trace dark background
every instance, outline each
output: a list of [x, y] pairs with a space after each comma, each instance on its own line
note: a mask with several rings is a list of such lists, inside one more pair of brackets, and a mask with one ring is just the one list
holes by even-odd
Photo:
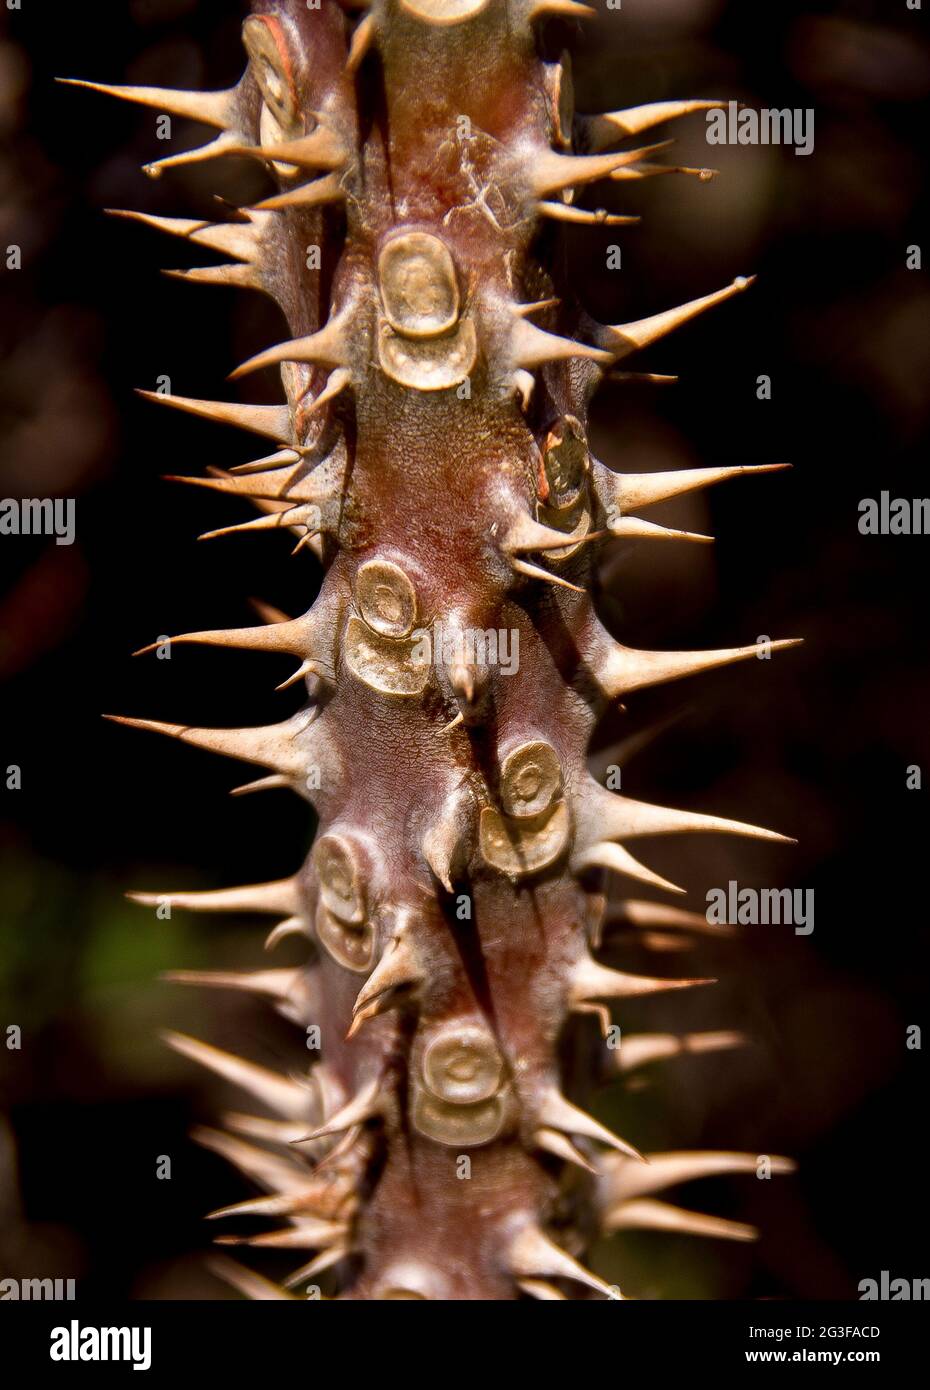
[[[759, 1038], [754, 1048], [655, 1067], [641, 1093], [600, 1093], [596, 1111], [644, 1147], [729, 1147], [796, 1155], [796, 1178], [698, 1184], [682, 1204], [759, 1222], [758, 1247], [645, 1234], [598, 1248], [595, 1265], [635, 1294], [689, 1297], [855, 1297], [860, 1278], [927, 1276], [922, 1141], [927, 1064], [904, 1044], [906, 1027], [924, 1022], [926, 793], [905, 788], [908, 764], [929, 768], [925, 536], [860, 536], [860, 499], [925, 494], [929, 348], [927, 271], [905, 269], [906, 247], [924, 241], [927, 213], [922, 133], [930, 71], [926, 18], [900, 1], [764, 5], [722, 0], [629, 0], [585, 31], [574, 51], [580, 111], [686, 95], [734, 97], [756, 106], [814, 108], [815, 151], [804, 159], [781, 147], [707, 147], [702, 116], [677, 124], [669, 161], [720, 168], [716, 182], [671, 177], [597, 192], [613, 209], [643, 212], [641, 228], [571, 232], [560, 240], [585, 305], [604, 322], [634, 319], [758, 271], [755, 288], [629, 364], [682, 375], [678, 386], [605, 385], [595, 407], [592, 437], [600, 458], [626, 471], [721, 463], [793, 462], [793, 472], [740, 481], [650, 511], [649, 517], [716, 533], [714, 548], [639, 542], [611, 555], [601, 609], [615, 634], [633, 645], [703, 647], [801, 635], [803, 649], [629, 699], [626, 720], [604, 724], [599, 744], [675, 717], [623, 773], [628, 794], [760, 821], [799, 837], [798, 848], [747, 845], [713, 836], [648, 844], [642, 857], [691, 889], [688, 905], [702, 911], [706, 888], [727, 884], [815, 889], [815, 933], [803, 939], [786, 927], [746, 927], [742, 942], [668, 958], [672, 970], [723, 975], [719, 989], [630, 1009], [620, 1021], [653, 1029], [744, 1027]], [[0, 1050], [0, 1275], [77, 1275], [81, 1292], [112, 1296], [223, 1297], [203, 1263], [203, 1211], [249, 1194], [221, 1162], [190, 1144], [187, 1129], [233, 1099], [159, 1044], [156, 1030], [171, 1025], [285, 1070], [301, 1061], [290, 1029], [250, 1002], [158, 984], [166, 967], [248, 966], [264, 959], [255, 922], [177, 913], [169, 923], [123, 901], [125, 888], [213, 887], [289, 874], [306, 851], [311, 817], [282, 794], [229, 801], [242, 767], [101, 722], [102, 710], [225, 725], [270, 721], [297, 707], [298, 695], [270, 693], [289, 668], [269, 659], [179, 648], [169, 663], [129, 654], [159, 634], [251, 622], [250, 595], [302, 612], [319, 584], [317, 563], [273, 536], [195, 543], [199, 530], [244, 517], [241, 507], [159, 479], [264, 453], [233, 433], [145, 405], [132, 392], [166, 373], [178, 394], [227, 397], [226, 372], [282, 333], [275, 309], [257, 296], [163, 280], [159, 267], [210, 264], [216, 257], [102, 215], [105, 206], [188, 216], [215, 215], [214, 193], [247, 202], [264, 187], [258, 169], [232, 161], [146, 179], [139, 164], [200, 140], [180, 121], [170, 147], [155, 140], [155, 113], [52, 83], [55, 75], [206, 88], [232, 84], [241, 72], [240, 5], [167, 0], [88, 6], [24, 0], [0, 46], [0, 247], [22, 245], [23, 270], [0, 275], [2, 495], [77, 498], [77, 543], [1, 537], [0, 674], [5, 681], [0, 766], [21, 765], [23, 790], [1, 789], [0, 1028], [23, 1027], [22, 1051]], [[245, 386], [241, 399], [276, 399], [272, 378]], [[604, 269], [612, 241], [623, 246], [623, 270]], [[155, 1180], [158, 1155], [172, 1157], [172, 1181]], [[773, 400], [756, 399], [756, 377], [772, 376]], [[596, 1046], [585, 1029], [573, 1036], [580, 1057]], [[572, 26], [546, 35], [555, 53]]]

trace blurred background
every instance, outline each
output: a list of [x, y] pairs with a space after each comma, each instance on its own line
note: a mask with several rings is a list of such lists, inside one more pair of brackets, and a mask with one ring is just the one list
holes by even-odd
[[[613, 633], [634, 646], [696, 648], [803, 635], [803, 649], [635, 697], [598, 731], [595, 755], [609, 761], [615, 740], [660, 728], [623, 770], [624, 793], [761, 822], [797, 836], [798, 848], [738, 844], [715, 836], [648, 844], [643, 858], [690, 889], [687, 906], [703, 912], [707, 888], [727, 885], [814, 889], [814, 934], [767, 925], [657, 961], [618, 934], [607, 946], [613, 963], [723, 977], [719, 988], [633, 1006], [619, 1020], [632, 1030], [746, 1029], [754, 1045], [648, 1068], [626, 1094], [616, 1084], [594, 1096], [595, 1111], [645, 1148], [723, 1147], [795, 1155], [801, 1167], [792, 1179], [707, 1181], [682, 1194], [681, 1204], [760, 1224], [754, 1247], [650, 1233], [614, 1239], [594, 1252], [597, 1269], [641, 1297], [855, 1297], [860, 1278], [926, 1276], [926, 1203], [919, 1136], [928, 1067], [905, 1033], [925, 1020], [927, 794], [906, 784], [910, 765], [930, 776], [926, 536], [861, 536], [861, 499], [924, 496], [926, 488], [930, 299], [925, 270], [906, 268], [908, 248], [926, 239], [923, 120], [930, 81], [927, 17], [896, 0], [751, 5], [734, 0], [624, 0], [621, 11], [603, 11], [581, 34], [553, 25], [544, 40], [553, 57], [572, 39], [578, 110], [596, 111], [685, 95], [734, 98], [756, 107], [814, 109], [815, 149], [806, 159], [781, 146], [707, 146], [702, 116], [676, 124], [668, 162], [719, 168], [715, 182], [675, 176], [597, 190], [612, 210], [642, 212], [642, 227], [560, 232], [560, 248], [587, 308], [605, 323], [638, 318], [758, 272], [754, 289], [635, 359], [636, 370], [680, 373], [678, 386], [615, 383], [600, 391], [591, 426], [596, 454], [621, 470], [791, 461], [793, 471], [740, 481], [651, 510], [649, 518], [716, 534], [714, 548], [640, 542], [614, 551], [605, 569], [601, 610]], [[75, 1276], [84, 1297], [229, 1297], [204, 1267], [204, 1211], [251, 1194], [220, 1160], [191, 1144], [187, 1130], [235, 1098], [158, 1042], [159, 1028], [180, 1028], [284, 1071], [301, 1063], [300, 1038], [258, 1004], [158, 983], [162, 969], [259, 965], [262, 935], [253, 920], [174, 913], [169, 922], [124, 900], [125, 889], [210, 888], [289, 874], [305, 855], [311, 815], [281, 793], [230, 801], [242, 767], [101, 721], [103, 710], [220, 725], [272, 721], [300, 703], [295, 691], [273, 695], [278, 660], [180, 648], [168, 662], [129, 654], [161, 634], [252, 622], [251, 597], [303, 612], [320, 583], [317, 562], [273, 536], [195, 543], [207, 527], [244, 518], [234, 503], [160, 480], [256, 456], [247, 438], [141, 403], [132, 391], [168, 376], [176, 393], [222, 399], [229, 369], [282, 334], [275, 308], [257, 296], [164, 280], [159, 269], [210, 263], [211, 255], [104, 216], [104, 207], [215, 217], [214, 193], [245, 203], [263, 190], [262, 173], [242, 160], [145, 178], [140, 164], [201, 139], [180, 121], [170, 148], [155, 139], [155, 113], [53, 84], [55, 76], [219, 89], [240, 76], [242, 5], [191, 0], [131, 0], [96, 11], [26, 0], [0, 41], [0, 249], [22, 247], [22, 269], [0, 272], [0, 496], [76, 498], [77, 542], [1, 536], [0, 675], [4, 683], [0, 751], [0, 1037], [19, 1026], [22, 1048], [0, 1052], [0, 1276]], [[579, 1076], [604, 1056], [590, 1020], [566, 1040]], [[244, 384], [242, 399], [275, 399], [271, 378]], [[622, 245], [622, 269], [607, 270], [609, 245]], [[172, 1158], [171, 1181], [156, 1179], [159, 1156]], [[771, 400], [757, 399], [758, 376], [771, 377]]]

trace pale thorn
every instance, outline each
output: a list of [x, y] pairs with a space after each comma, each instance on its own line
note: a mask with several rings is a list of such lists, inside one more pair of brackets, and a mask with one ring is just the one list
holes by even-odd
[[680, 954], [693, 948], [693, 943], [689, 943], [681, 934], [671, 932], [667, 933], [660, 930], [645, 930], [639, 934], [639, 943], [645, 950], [659, 954], [671, 953]]
[[277, 915], [298, 913], [301, 907], [296, 877], [257, 884], [218, 890], [162, 893], [132, 892], [125, 894], [129, 899], [144, 906], [157, 907], [167, 903], [172, 908], [211, 912], [259, 912]]
[[217, 284], [229, 287], [261, 290], [265, 288], [260, 272], [251, 264], [231, 263], [217, 266], [186, 269], [164, 269], [161, 273], [169, 278], [192, 283]]
[[351, 1255], [353, 1248], [349, 1243], [336, 1243], [324, 1250], [312, 1260], [298, 1269], [284, 1280], [284, 1287], [289, 1288], [296, 1287], [306, 1280], [310, 1280]]
[[251, 993], [277, 1001], [288, 1002], [301, 977], [301, 970], [292, 967], [251, 972], [176, 970], [161, 972], [159, 978], [162, 982], [235, 990]]
[[449, 669], [449, 680], [456, 698], [461, 705], [470, 706], [474, 703], [477, 686], [478, 672], [476, 667], [464, 661], [459, 661]]
[[726, 1219], [689, 1211], [664, 1202], [645, 1198], [628, 1202], [622, 1202], [608, 1210], [603, 1219], [603, 1229], [612, 1232], [625, 1229], [647, 1229], [743, 1241], [758, 1240], [758, 1231], [754, 1226]]
[[375, 999], [365, 1007], [353, 1013], [352, 1019], [345, 1035], [345, 1040], [349, 1041], [356, 1036], [367, 1021], [378, 1016], [387, 1011], [390, 1005], [390, 1000], [385, 994]]
[[234, 122], [239, 86], [212, 92], [185, 91], [159, 87], [114, 85], [78, 79], [56, 78], [58, 83], [84, 88], [150, 107], [162, 112], [224, 129], [229, 128]]
[[[111, 215], [128, 218], [168, 233], [181, 236], [190, 242], [229, 256], [232, 260], [247, 263], [251, 269], [257, 286], [261, 288], [261, 268], [259, 264], [262, 252], [261, 230], [258, 225], [229, 222], [214, 224], [207, 222], [185, 228], [186, 219], [159, 217], [153, 215], [108, 209]], [[164, 270], [163, 274], [183, 278], [188, 277], [200, 278], [214, 271], [240, 271], [243, 266], [216, 266], [201, 270], [178, 271]]]
[[302, 549], [307, 548], [313, 549], [314, 545], [318, 538], [319, 532], [308, 530], [298, 540], [291, 550], [291, 556], [298, 554]]
[[[510, 558], [511, 569], [525, 577], [550, 583], [582, 595], [586, 592], [583, 588], [570, 582], [562, 577], [526, 561], [516, 558]], [[570, 539], [566, 538], [565, 543], [570, 543]]]
[[[282, 1155], [273, 1153], [213, 1128], [199, 1126], [190, 1132], [194, 1142], [220, 1156], [259, 1185], [276, 1193], [293, 1195], [305, 1189], [308, 1176], [306, 1166]], [[227, 1207], [209, 1214], [207, 1219], [217, 1219], [233, 1209]]]
[[288, 1215], [305, 1210], [300, 1192], [293, 1194], [275, 1194], [265, 1197], [247, 1199], [206, 1213], [204, 1220], [216, 1220], [228, 1217], [257, 1216], [275, 1216]]
[[640, 223], [642, 219], [637, 215], [626, 215], [612, 214], [603, 209], [590, 210], [563, 203], [543, 200], [537, 203], [536, 208], [538, 215], [549, 219], [571, 224], [609, 226], [632, 225]]
[[615, 382], [663, 384], [676, 384], [680, 379], [678, 375], [662, 374], [655, 373], [615, 370], [606, 373], [606, 380]]
[[105, 212], [109, 215], [134, 221], [171, 235], [179, 236], [194, 243], [231, 256], [241, 261], [252, 261], [260, 249], [260, 228], [252, 223], [230, 222], [212, 224], [208, 221], [159, 216], [138, 211], [107, 208]]
[[422, 978], [422, 973], [405, 927], [402, 926], [386, 947], [377, 965], [360, 990], [353, 1006], [353, 1018], [376, 1001], [386, 992], [419, 982]]
[[746, 1035], [737, 1031], [720, 1030], [681, 1035], [667, 1034], [638, 1034], [628, 1035], [622, 1039], [618, 1057], [618, 1068], [621, 1073], [627, 1073], [654, 1062], [686, 1055], [697, 1055], [746, 1046], [750, 1043]]
[[230, 375], [230, 379], [235, 379], [266, 366], [275, 365], [288, 361], [308, 362], [331, 368], [347, 366], [350, 359], [352, 310], [344, 308], [330, 318], [323, 327], [311, 335], [279, 344], [256, 355], [235, 369]]
[[782, 639], [747, 646], [699, 651], [647, 651], [630, 648], [611, 642], [605, 659], [592, 665], [594, 678], [609, 698], [617, 698], [642, 688], [689, 676], [739, 661], [799, 645], [804, 639]]
[[[333, 495], [333, 488], [325, 467], [307, 472], [299, 454], [294, 450], [284, 450], [268, 459], [259, 461], [263, 466], [257, 469], [245, 464], [243, 469], [226, 471], [214, 466], [208, 466], [209, 477], [186, 475], [163, 475], [163, 479], [204, 488], [232, 496], [243, 497], [272, 504], [272, 509], [285, 510], [299, 503], [329, 501]], [[272, 466], [270, 459], [279, 459], [277, 466]]]
[[137, 388], [137, 393], [145, 399], [158, 404], [170, 406], [205, 419], [254, 432], [284, 444], [288, 444], [291, 431], [290, 410], [287, 405], [255, 405], [195, 399]]
[[341, 1133], [374, 1117], [381, 1110], [381, 1078], [374, 1078], [360, 1089], [350, 1100], [320, 1126], [303, 1136], [298, 1142], [312, 1141], [324, 1137]]
[[[453, 878], [459, 866], [458, 862], [463, 850], [463, 843], [474, 808], [473, 800], [466, 787], [460, 786], [446, 796], [437, 817], [423, 835], [420, 848], [423, 857], [434, 875], [450, 894], [453, 890]], [[459, 710], [459, 721], [465, 718]]]
[[453, 718], [442, 728], [441, 732], [446, 733], [450, 732], [464, 722], [464, 715], [460, 709]]
[[597, 1175], [598, 1170], [565, 1134], [553, 1129], [542, 1127], [533, 1132], [533, 1142], [539, 1147], [569, 1163], [578, 1166], [592, 1174]]
[[298, 525], [306, 527], [309, 534], [316, 534], [321, 528], [318, 505], [314, 503], [302, 503], [295, 506], [267, 513], [251, 521], [213, 529], [200, 535], [197, 540], [209, 540], [235, 534], [294, 527]]
[[290, 779], [281, 775], [272, 775], [257, 779], [230, 789], [229, 795], [234, 796], [245, 795], [261, 791], [286, 788], [290, 790], [291, 784]]
[[519, 317], [525, 318], [530, 317], [536, 313], [551, 308], [558, 307], [562, 301], [559, 297], [554, 296], [546, 299], [523, 303], [518, 303], [511, 305], [512, 312]]
[[[306, 1129], [306, 1116], [302, 1124], [288, 1123], [236, 1112], [227, 1112], [224, 1116], [224, 1122], [229, 1129], [241, 1134], [267, 1142], [290, 1147], [301, 1137]], [[302, 1167], [302, 1176], [306, 1178], [306, 1169]]]
[[155, 215], [135, 210], [106, 207], [102, 209], [105, 215], [137, 222], [148, 227], [188, 239], [192, 233], [201, 231], [212, 224], [206, 219], [195, 219]]
[[234, 1288], [252, 1301], [295, 1301], [296, 1296], [257, 1273], [226, 1257], [216, 1255], [207, 1261], [208, 1268], [221, 1281]]
[[622, 846], [601, 840], [574, 855], [571, 862], [572, 873], [581, 874], [592, 868], [602, 868], [617, 872], [670, 892], [683, 894], [687, 891], [644, 866], [628, 851]]
[[[305, 529], [303, 534], [291, 551], [292, 556], [305, 547], [309, 549], [314, 556], [322, 562], [323, 557], [322, 536], [325, 528], [321, 526], [319, 530]], [[291, 530], [296, 534], [298, 529], [294, 525]], [[265, 503], [257, 502], [258, 507], [264, 507]]]
[[304, 167], [336, 170], [344, 167], [347, 161], [347, 151], [342, 142], [333, 130], [321, 122], [313, 131], [306, 135], [291, 140], [269, 144], [252, 145], [243, 143], [232, 148], [231, 153], [255, 157], [262, 160], [286, 163]]
[[166, 168], [173, 168], [202, 162], [235, 153], [240, 138], [231, 132], [223, 132], [213, 140], [201, 146], [142, 165], [143, 172], [152, 179], [159, 179]]
[[249, 604], [265, 624], [273, 624], [292, 620], [292, 615], [277, 606], [255, 597], [250, 597]]
[[737, 477], [785, 470], [791, 467], [787, 462], [749, 466], [741, 465], [638, 474], [616, 474], [605, 470], [604, 483], [611, 491], [616, 501], [626, 511], [650, 505]]
[[714, 536], [669, 528], [634, 517], [625, 516], [608, 523], [608, 531], [612, 536], [620, 538], [637, 538], [678, 540], [704, 544], [714, 543]]
[[345, 1132], [337, 1142], [327, 1148], [325, 1152], [315, 1164], [314, 1171], [318, 1173], [325, 1169], [335, 1167], [341, 1158], [347, 1154], [355, 1147], [362, 1132], [361, 1125], [355, 1125]]
[[729, 818], [659, 806], [634, 800], [606, 790], [591, 778], [574, 801], [579, 827], [579, 840], [583, 843], [590, 836], [621, 839], [652, 835], [716, 832], [746, 836], [750, 838], [777, 843], [798, 843], [793, 838], [771, 830]]
[[735, 929], [732, 924], [710, 924], [704, 914], [643, 900], [626, 899], [618, 905], [616, 920], [629, 923], [637, 927], [686, 932], [693, 932], [715, 936], [728, 936], [733, 934]]
[[665, 1188], [711, 1176], [758, 1173], [761, 1157], [767, 1161], [773, 1174], [784, 1175], [796, 1172], [797, 1164], [788, 1158], [733, 1151], [697, 1151], [650, 1152], [647, 1164], [636, 1164], [609, 1156], [600, 1167], [603, 1177], [602, 1188], [604, 1199], [609, 1205], [652, 1194]]
[[[443, 835], [442, 826], [430, 828], [425, 834], [421, 843], [421, 852], [432, 873], [450, 894], [453, 890], [450, 867], [452, 857]], [[463, 721], [464, 717], [460, 711], [458, 717], [459, 722]], [[451, 723], [445, 727], [444, 732], [452, 727]]]
[[243, 1089], [274, 1111], [290, 1120], [306, 1119], [311, 1100], [310, 1093], [294, 1081], [261, 1066], [180, 1033], [166, 1031], [161, 1034], [162, 1039], [176, 1051]]
[[350, 74], [355, 73], [371, 48], [373, 44], [377, 30], [377, 22], [374, 14], [368, 14], [361, 20], [352, 33], [349, 50], [346, 61], [346, 71]]
[[281, 941], [287, 937], [295, 935], [309, 936], [306, 920], [299, 916], [292, 916], [281, 922], [271, 930], [264, 942], [264, 950], [269, 951], [274, 950]]
[[295, 731], [295, 735], [306, 732], [317, 719], [320, 711], [315, 704], [311, 704], [309, 707], [305, 707], [294, 716], [292, 720]]
[[640, 165], [618, 169], [610, 176], [612, 181], [636, 180], [665, 175], [678, 174], [697, 177], [700, 182], [708, 182], [718, 177], [720, 170], [704, 167], [670, 166], [644, 163]]
[[303, 445], [293, 442], [288, 447], [298, 454], [302, 459], [314, 458], [318, 455], [319, 449], [319, 445], [315, 443], [307, 445]]
[[756, 276], [736, 278], [725, 288], [647, 318], [625, 324], [600, 326], [595, 335], [597, 340], [602, 347], [609, 350], [612, 360], [618, 361], [635, 351], [642, 349], [668, 333], [685, 324], [706, 310], [719, 304], [746, 290], [754, 283]]
[[318, 1249], [343, 1240], [347, 1234], [346, 1224], [305, 1217], [301, 1217], [298, 1224], [281, 1230], [250, 1236], [223, 1235], [215, 1239], [215, 1244], [233, 1246], [247, 1245], [262, 1248], [285, 1249]]
[[[323, 469], [299, 475], [304, 466], [301, 457], [292, 450], [282, 450], [279, 454], [282, 463], [276, 468], [267, 467], [245, 476], [238, 476], [214, 466], [208, 466], [209, 477], [165, 474], [163, 480], [181, 483], [239, 497], [256, 498], [292, 506], [298, 502], [323, 501], [330, 494], [327, 488], [321, 488], [308, 494], [306, 488], [315, 481], [318, 485], [326, 475]], [[291, 487], [300, 488], [300, 492], [289, 492]]]
[[287, 448], [248, 463], [234, 466], [228, 470], [231, 475], [242, 475], [259, 474], [270, 471], [279, 471], [284, 467], [291, 465], [295, 467], [301, 462], [301, 455], [296, 448]]
[[[544, 551], [562, 549], [571, 544], [576, 544], [567, 533], [546, 526], [534, 520], [528, 512], [519, 511], [499, 543], [501, 548], [508, 556], [524, 551]], [[606, 533], [602, 531], [588, 533], [582, 540], [588, 542], [602, 538]]]
[[347, 368], [341, 367], [332, 371], [325, 386], [306, 409], [308, 415], [314, 413], [329, 401], [351, 386], [352, 382], [352, 372]]
[[582, 956], [571, 968], [569, 976], [569, 997], [573, 1004], [590, 1000], [634, 997], [672, 990], [712, 984], [717, 982], [709, 978], [692, 978], [682, 979], [642, 976], [619, 971], [602, 966], [588, 956]]
[[548, 362], [567, 360], [574, 358], [583, 358], [607, 365], [613, 360], [611, 352], [545, 331], [518, 315], [512, 315], [509, 349], [512, 369], [525, 370], [538, 367]]
[[298, 716], [276, 725], [243, 728], [213, 729], [111, 715], [103, 715], [110, 721], [132, 728], [165, 734], [197, 747], [226, 756], [271, 767], [288, 776], [300, 779], [305, 769], [305, 760], [293, 740], [302, 731]]
[[313, 674], [330, 683], [332, 682], [332, 676], [319, 663], [309, 659], [305, 659], [293, 674], [278, 684], [275, 688], [276, 692], [285, 690], [298, 683], [308, 675]]
[[728, 103], [724, 100], [674, 100], [654, 102], [628, 109], [599, 114], [577, 116], [576, 120], [586, 149], [594, 154], [622, 140], [636, 136], [657, 125], [691, 114], [726, 107]]
[[554, 1243], [536, 1226], [528, 1225], [523, 1228], [512, 1242], [509, 1249], [509, 1268], [518, 1280], [532, 1280], [550, 1277], [571, 1279], [613, 1298], [613, 1291], [610, 1286], [572, 1258], [569, 1254]]
[[346, 195], [337, 173], [329, 173], [317, 179], [286, 192], [269, 197], [255, 206], [255, 211], [280, 211], [296, 207], [308, 207], [343, 201]]
[[548, 148], [543, 149], [533, 148], [526, 156], [525, 164], [530, 192], [536, 200], [542, 200], [549, 194], [568, 188], [608, 177], [616, 170], [645, 158], [655, 151], [666, 147], [670, 141], [644, 149], [604, 155], [580, 155], [560, 154]]
[[[206, 645], [290, 655], [303, 657], [314, 630], [312, 611], [303, 617], [251, 627], [223, 629], [210, 629], [180, 634], [168, 638], [171, 644]], [[156, 641], [136, 650], [133, 655], [143, 655], [157, 649], [161, 643]]]
[[565, 1295], [553, 1285], [543, 1280], [523, 1278], [517, 1280], [517, 1284], [521, 1291], [533, 1298], [542, 1301], [567, 1301]]
[[594, 1140], [633, 1158], [646, 1161], [641, 1153], [633, 1146], [616, 1135], [586, 1112], [570, 1103], [553, 1085], [545, 1091], [538, 1106], [537, 1117], [541, 1126]]

